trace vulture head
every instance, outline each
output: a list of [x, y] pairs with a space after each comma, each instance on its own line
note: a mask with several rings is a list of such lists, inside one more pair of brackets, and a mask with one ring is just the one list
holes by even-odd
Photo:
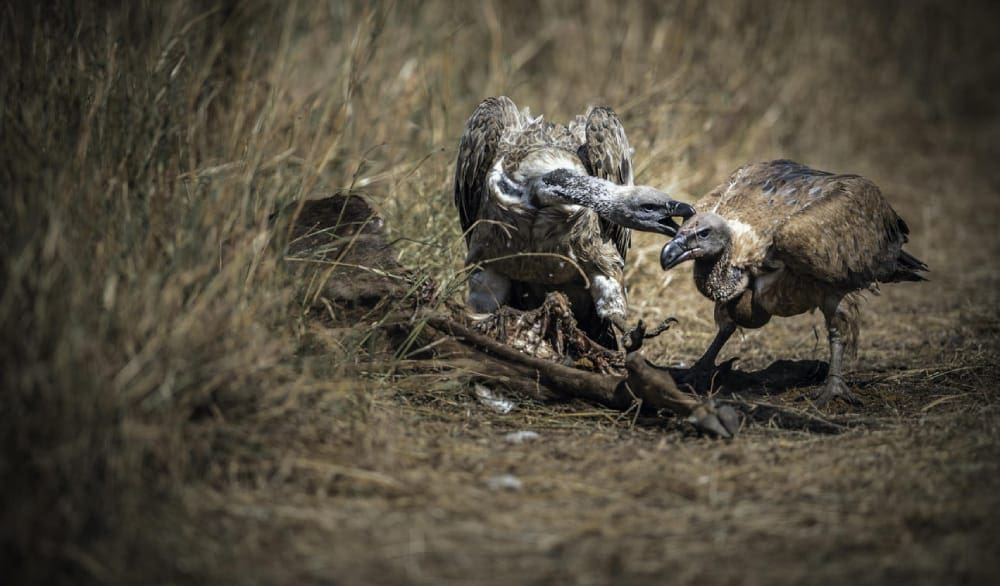
[[679, 226], [674, 217], [689, 218], [695, 214], [695, 209], [689, 204], [672, 199], [668, 194], [655, 188], [647, 186], [629, 186], [624, 196], [618, 199], [619, 205], [605, 213], [605, 217], [616, 224], [636, 230], [674, 236], [677, 232]]
[[665, 245], [661, 252], [660, 261], [663, 269], [668, 270], [685, 261], [704, 258], [711, 259], [716, 258], [723, 253], [732, 242], [732, 231], [726, 221], [721, 216], [711, 213], [698, 213], [688, 218], [681, 226], [672, 240]]

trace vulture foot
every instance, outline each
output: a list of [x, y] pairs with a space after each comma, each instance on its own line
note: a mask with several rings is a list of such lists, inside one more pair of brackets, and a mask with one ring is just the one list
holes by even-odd
[[694, 410], [687, 420], [698, 430], [704, 434], [719, 438], [728, 439], [736, 436], [740, 428], [741, 422], [740, 417], [736, 410], [726, 404], [718, 408], [714, 401], [710, 399], [705, 403]]
[[807, 395], [814, 403], [818, 408], [822, 408], [835, 398], [839, 398], [846, 403], [853, 406], [861, 406], [863, 403], [859, 396], [852, 392], [844, 382], [842, 377], [837, 375], [830, 375], [822, 388], [812, 391]]

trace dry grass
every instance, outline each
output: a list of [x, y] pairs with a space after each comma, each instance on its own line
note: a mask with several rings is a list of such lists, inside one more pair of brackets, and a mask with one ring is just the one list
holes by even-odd
[[[669, 2], [417, 3], [218, 3], [172, 0], [102, 9], [71, 0], [40, 8], [26, 2], [3, 7], [0, 124], [2, 389], [0, 554], [8, 583], [333, 583], [610, 583], [986, 582], [994, 576], [1000, 488], [997, 377], [1000, 195], [996, 8], [982, 3]], [[280, 268], [289, 214], [271, 215], [321, 190], [366, 190], [383, 212], [404, 262], [459, 296], [464, 250], [451, 200], [454, 149], [466, 118], [480, 98], [500, 92], [558, 121], [599, 102], [620, 112], [636, 152], [637, 178], [693, 200], [740, 163], [785, 155], [830, 170], [861, 172], [880, 184], [913, 229], [912, 251], [932, 266], [932, 283], [891, 287], [867, 304], [861, 351], [850, 380], [867, 401], [862, 415], [881, 424], [831, 437], [757, 426], [730, 444], [689, 437], [676, 422], [653, 423], [583, 405], [522, 404], [510, 415], [496, 415], [475, 402], [461, 380], [428, 376], [400, 379], [368, 370], [364, 357], [375, 329], [367, 322], [333, 332], [306, 318], [310, 288]], [[650, 319], [676, 315], [682, 324], [655, 342], [648, 354], [664, 364], [695, 359], [713, 335], [709, 303], [697, 295], [683, 270], [662, 274], [655, 262], [662, 239], [642, 235], [631, 252], [629, 276], [634, 313]], [[826, 358], [820, 321], [803, 315], [733, 339], [725, 352], [758, 369], [778, 358]], [[485, 480], [508, 472], [522, 479], [520, 491], [491, 491]], [[524, 428], [541, 433], [536, 443], [505, 444], [502, 434]]]

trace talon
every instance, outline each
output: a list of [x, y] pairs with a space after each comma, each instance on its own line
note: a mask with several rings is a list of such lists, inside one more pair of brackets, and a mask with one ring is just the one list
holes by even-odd
[[832, 399], [837, 398], [852, 406], [859, 406], [863, 405], [863, 401], [847, 387], [840, 375], [829, 375], [826, 384], [821, 388], [808, 393], [807, 397], [812, 400], [817, 408], [824, 408]]

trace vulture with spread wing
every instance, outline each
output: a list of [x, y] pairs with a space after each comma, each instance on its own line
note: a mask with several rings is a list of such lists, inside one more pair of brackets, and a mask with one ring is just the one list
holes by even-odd
[[624, 262], [631, 241], [630, 228], [673, 236], [678, 226], [672, 218], [690, 216], [695, 210], [654, 187], [634, 186], [631, 153], [621, 121], [609, 107], [597, 107], [565, 126], [551, 123], [517, 109], [510, 99], [502, 96], [484, 99], [468, 121], [459, 148], [455, 180], [455, 200], [468, 249], [466, 264], [471, 267], [469, 304], [475, 312], [489, 313], [504, 305], [526, 310], [538, 306], [551, 290], [563, 291], [569, 299], [581, 329], [597, 341], [613, 347], [615, 340], [611, 324], [624, 332], [626, 304], [623, 276]]
[[672, 241], [665, 245], [660, 256], [664, 271], [688, 260], [694, 260], [694, 278], [698, 291], [715, 302], [716, 338], [694, 367], [696, 374], [713, 371], [718, 353], [737, 327], [758, 328], [766, 324], [772, 316], [792, 316], [819, 308], [825, 317], [830, 349], [829, 372], [825, 386], [816, 398], [821, 405], [838, 396], [849, 401], [857, 401], [843, 381], [842, 364], [844, 349], [855, 350], [858, 331], [858, 302], [862, 290], [877, 292], [879, 283], [926, 280], [918, 273], [928, 270], [926, 264], [901, 249], [908, 239], [909, 227], [895, 212], [872, 181], [856, 175], [830, 174], [785, 159], [743, 166], [696, 205], [700, 212], [685, 221]]

